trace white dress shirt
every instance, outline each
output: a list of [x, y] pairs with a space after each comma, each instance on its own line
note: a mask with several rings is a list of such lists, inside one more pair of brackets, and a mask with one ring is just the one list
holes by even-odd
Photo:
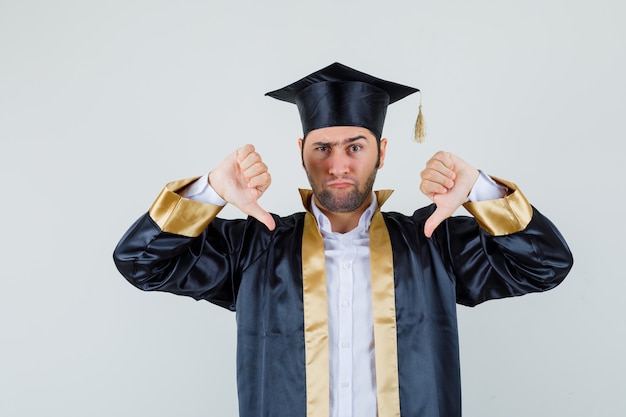
[[369, 227], [373, 214], [377, 208], [377, 200], [373, 197], [370, 205], [361, 216], [357, 227], [346, 233], [333, 232], [330, 221], [313, 202], [312, 211], [318, 223], [324, 241], [325, 253], [328, 306], [330, 374], [330, 417], [377, 417], [377, 407], [374, 344], [370, 268]]

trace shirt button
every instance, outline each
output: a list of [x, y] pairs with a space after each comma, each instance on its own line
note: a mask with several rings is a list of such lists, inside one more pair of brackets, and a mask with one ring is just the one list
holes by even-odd
[[342, 343], [342, 347], [347, 348], [350, 346], [350, 342], [346, 341], [343, 341]]
[[346, 308], [349, 307], [350, 304], [349, 301], [345, 300], [342, 303], [342, 307]]
[[343, 266], [344, 269], [350, 269], [351, 266], [350, 263], [344, 263]]
[[344, 388], [348, 388], [350, 385], [350, 383], [346, 381], [345, 381], [341, 383], [341, 387]]

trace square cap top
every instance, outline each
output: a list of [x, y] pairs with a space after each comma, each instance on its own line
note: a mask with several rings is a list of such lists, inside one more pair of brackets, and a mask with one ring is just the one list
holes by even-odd
[[384, 80], [359, 71], [339, 63], [334, 63], [280, 89], [266, 93], [269, 97], [295, 104], [300, 114], [304, 136], [313, 130], [325, 127], [336, 126], [357, 126], [369, 129], [377, 138], [381, 138], [387, 106], [419, 90], [415, 88]]

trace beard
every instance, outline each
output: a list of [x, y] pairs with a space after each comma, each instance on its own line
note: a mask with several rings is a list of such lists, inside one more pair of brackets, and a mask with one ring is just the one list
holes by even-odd
[[371, 195], [377, 171], [376, 167], [370, 174], [362, 186], [357, 180], [354, 184], [354, 188], [350, 192], [339, 195], [331, 190], [326, 188], [323, 184], [316, 184], [305, 168], [310, 185], [315, 196], [320, 205], [327, 210], [333, 212], [338, 212], [342, 213], [351, 212], [359, 208]]

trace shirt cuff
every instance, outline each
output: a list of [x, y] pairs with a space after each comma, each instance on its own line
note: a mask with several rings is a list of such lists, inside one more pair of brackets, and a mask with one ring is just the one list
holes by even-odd
[[208, 204], [220, 206], [224, 206], [228, 203], [219, 196], [217, 192], [212, 188], [208, 182], [208, 174], [206, 174], [192, 183], [182, 192], [182, 196], [186, 198]]
[[475, 202], [498, 199], [504, 197], [508, 194], [508, 188], [495, 182], [494, 180], [482, 171], [479, 171], [480, 174], [471, 191], [468, 197], [468, 202]]

